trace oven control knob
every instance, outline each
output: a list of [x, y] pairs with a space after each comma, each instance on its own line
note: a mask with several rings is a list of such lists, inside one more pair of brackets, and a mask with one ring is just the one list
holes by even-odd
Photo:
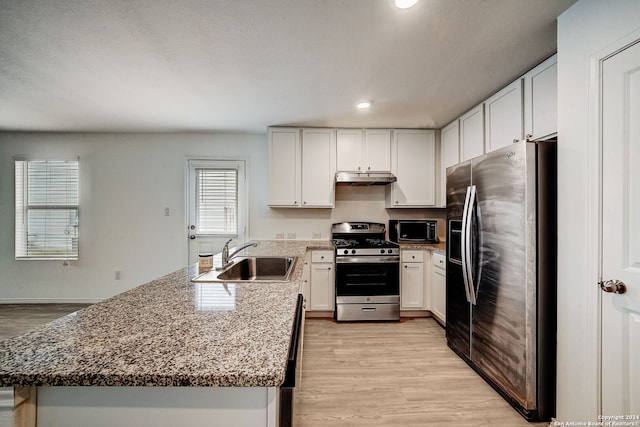
[[394, 251], [392, 249], [388, 249], [387, 253], [388, 252], [390, 254]]
[[384, 251], [386, 250], [382, 249], [380, 250], [381, 254], [384, 254], [386, 252]]
[[354, 249], [352, 249], [351, 253], [354, 254], [356, 254], [356, 250]]
[[345, 256], [347, 254], [348, 254], [349, 251], [346, 249], [344, 251]]

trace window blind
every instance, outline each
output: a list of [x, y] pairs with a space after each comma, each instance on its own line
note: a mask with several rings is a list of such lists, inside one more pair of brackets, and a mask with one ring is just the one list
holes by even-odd
[[197, 233], [202, 234], [237, 235], [238, 221], [238, 171], [234, 169], [196, 169], [196, 219]]
[[15, 162], [16, 204], [16, 239], [15, 253], [16, 259], [78, 259], [79, 176], [79, 161], [58, 161], [44, 160], [24, 161], [20, 160]]

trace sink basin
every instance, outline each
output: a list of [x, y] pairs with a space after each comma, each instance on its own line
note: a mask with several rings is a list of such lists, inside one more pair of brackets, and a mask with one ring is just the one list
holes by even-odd
[[222, 281], [231, 282], [256, 281], [277, 282], [288, 281], [292, 270], [295, 263], [296, 257], [260, 256], [253, 256], [249, 257], [239, 257], [235, 258], [233, 264], [220, 272], [212, 270], [193, 279], [194, 282], [218, 282]]

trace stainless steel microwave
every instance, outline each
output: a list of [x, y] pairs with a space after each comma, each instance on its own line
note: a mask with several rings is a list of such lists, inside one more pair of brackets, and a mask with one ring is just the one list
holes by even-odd
[[399, 243], [412, 243], [416, 244], [421, 243], [439, 243], [437, 228], [437, 220], [422, 219], [422, 220], [393, 220], [389, 220], [389, 240]]

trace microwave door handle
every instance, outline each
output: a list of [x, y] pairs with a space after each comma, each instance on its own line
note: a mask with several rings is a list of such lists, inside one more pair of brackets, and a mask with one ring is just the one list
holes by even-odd
[[467, 232], [468, 212], [470, 195], [471, 191], [471, 187], [469, 185], [467, 188], [464, 205], [462, 219], [460, 246], [463, 280], [467, 302], [471, 302], [469, 289], [468, 268], [468, 255], [466, 250], [467, 244]]
[[471, 244], [473, 236], [473, 222], [475, 211], [477, 191], [475, 185], [472, 185], [470, 193], [470, 198], [468, 207], [466, 228], [465, 233], [465, 244], [467, 261], [466, 266], [468, 278], [468, 283], [470, 302], [475, 306], [477, 301], [476, 296], [474, 279], [473, 274], [473, 262], [474, 256], [472, 244]]

